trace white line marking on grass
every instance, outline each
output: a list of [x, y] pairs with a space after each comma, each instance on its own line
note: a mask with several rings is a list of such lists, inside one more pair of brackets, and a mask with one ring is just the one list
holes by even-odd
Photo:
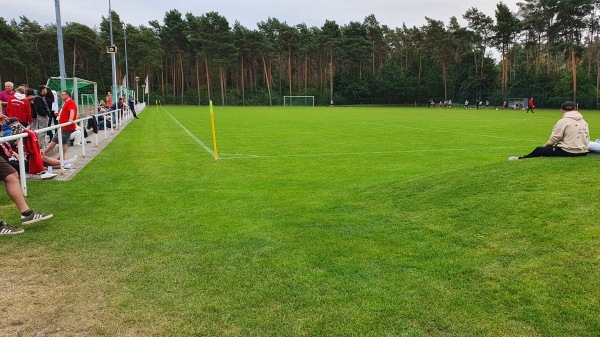
[[161, 107], [182, 129], [194, 140], [202, 147], [212, 156], [214, 157], [214, 152], [194, 135], [183, 125], [173, 116], [163, 107]]
[[435, 149], [408, 150], [388, 151], [360, 152], [350, 152], [328, 153], [302, 154], [291, 154], [269, 155], [234, 155], [238, 157], [225, 157], [219, 158], [225, 160], [249, 159], [272, 158], [280, 158], [303, 157], [315, 157], [348, 156], [378, 155], [389, 155], [407, 153], [412, 153], [417, 154], [421, 153], [442, 152], [446, 152], [451, 151], [455, 152], [462, 151], [481, 151], [498, 150], [513, 149], [530, 148], [530, 146], [517, 146], [515, 147], [495, 147], [473, 148]]
[[377, 123], [361, 122], [363, 124], [379, 126], [393, 128], [400, 128], [416, 130], [425, 131], [429, 131], [443, 133], [452, 133], [461, 135], [481, 137], [494, 138], [506, 140], [516, 140], [523, 141], [523, 138], [513, 138], [502, 136], [497, 136], [486, 134], [476, 134], [472, 133], [460, 132], [449, 130], [430, 129], [426, 128], [420, 128], [400, 125], [386, 124]]

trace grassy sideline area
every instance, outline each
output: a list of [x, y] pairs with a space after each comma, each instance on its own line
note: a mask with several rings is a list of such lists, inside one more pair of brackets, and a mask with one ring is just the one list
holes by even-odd
[[[523, 155], [545, 142], [561, 112], [557, 110], [538, 110], [534, 115], [519, 111], [338, 107], [301, 108], [265, 107], [215, 107], [219, 160], [213, 160], [208, 107], [148, 107], [71, 181], [32, 181], [29, 185], [29, 206], [56, 215], [53, 219], [27, 227], [24, 234], [0, 238], [3, 255], [0, 296], [0, 336], [30, 336], [42, 332], [49, 336], [568, 336], [600, 336], [600, 230], [599, 154], [580, 158], [540, 158], [509, 162], [507, 156]], [[1, 213], [8, 222], [17, 223], [17, 212], [4, 192], [0, 196]], [[590, 126], [592, 140], [600, 137], [600, 112], [582, 111]]]

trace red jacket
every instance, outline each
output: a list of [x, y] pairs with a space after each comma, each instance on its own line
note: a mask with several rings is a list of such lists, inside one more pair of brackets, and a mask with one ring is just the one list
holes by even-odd
[[28, 100], [24, 98], [19, 100], [14, 94], [9, 100], [7, 105], [6, 112], [9, 117], [14, 117], [18, 119], [22, 124], [26, 124], [28, 125], [32, 123], [33, 119], [31, 113], [31, 105]]
[[45, 168], [42, 159], [37, 134], [33, 131], [27, 129], [22, 132], [27, 133], [29, 137], [23, 138], [24, 152], [29, 153], [29, 174], [36, 174], [44, 171]]

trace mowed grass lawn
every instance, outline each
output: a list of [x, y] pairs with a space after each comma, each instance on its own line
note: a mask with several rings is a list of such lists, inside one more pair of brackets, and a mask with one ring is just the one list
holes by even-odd
[[[56, 214], [52, 220], [29, 226], [24, 234], [1, 238], [0, 335], [29, 336], [41, 333], [53, 336], [600, 336], [600, 197], [599, 177], [600, 155], [581, 158], [541, 158], [511, 162], [506, 157], [525, 154], [546, 141], [561, 112], [543, 109], [532, 115], [519, 111], [336, 107], [319, 108], [215, 107], [219, 160], [213, 160], [208, 107], [148, 108], [71, 181], [32, 181], [29, 186], [29, 205]], [[0, 198], [3, 218], [17, 223], [17, 212], [4, 193]], [[592, 139], [600, 138], [600, 113], [582, 111], [591, 127]]]

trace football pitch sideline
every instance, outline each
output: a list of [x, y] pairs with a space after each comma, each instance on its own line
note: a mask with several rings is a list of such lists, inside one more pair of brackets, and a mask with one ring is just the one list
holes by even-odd
[[[214, 107], [218, 157], [215, 161], [208, 107], [149, 107], [71, 181], [34, 181], [29, 187], [31, 203], [56, 215], [54, 220], [27, 228], [24, 234], [0, 240], [9, 257], [3, 265], [2, 281], [15, 287], [0, 290], [0, 309], [8, 314], [0, 324], [0, 335], [31, 335], [42, 332], [48, 335], [297, 336], [591, 336], [600, 335], [600, 286], [599, 188], [597, 173], [600, 156], [507, 161], [508, 156], [523, 155], [545, 142], [561, 112], [547, 109], [528, 115], [521, 111], [335, 107], [320, 108]], [[594, 139], [600, 136], [600, 113], [583, 111]], [[4, 214], [14, 214], [7, 196], [1, 196]]]

